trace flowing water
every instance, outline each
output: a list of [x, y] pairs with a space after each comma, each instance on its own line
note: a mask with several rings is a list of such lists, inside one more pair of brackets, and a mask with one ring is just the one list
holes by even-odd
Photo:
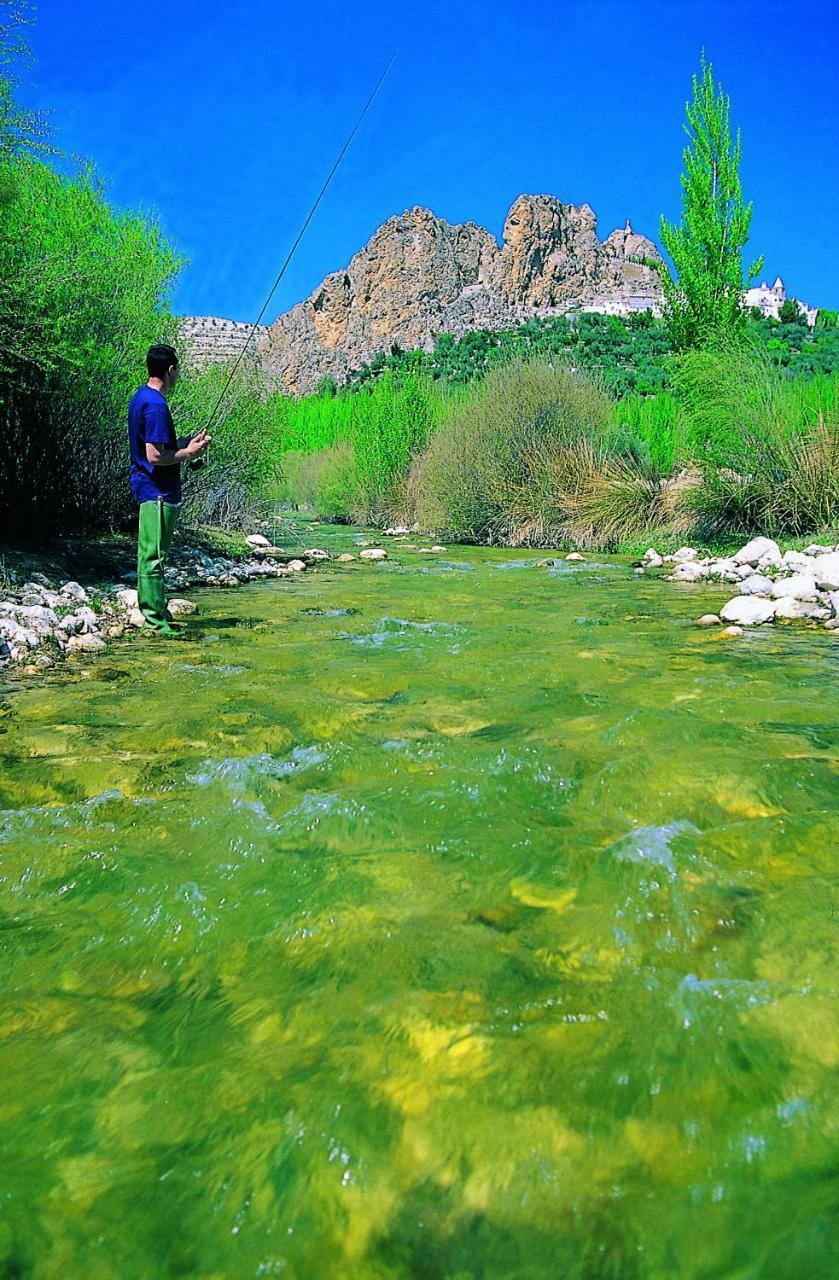
[[[547, 569], [531, 554], [464, 548], [436, 557], [392, 549], [389, 563], [328, 568], [283, 582], [206, 595], [184, 642], [120, 641], [103, 656], [9, 688], [3, 705], [0, 789], [0, 1098], [5, 1156], [0, 1164], [0, 1275], [55, 1278], [292, 1277], [296, 1280], [556, 1280], [561, 1277], [826, 1277], [833, 1274], [830, 1228], [836, 1205], [837, 1108], [830, 1086], [839, 1055], [835, 1010], [839, 748], [836, 636], [777, 627], [728, 642], [691, 621], [724, 598], [722, 590], [638, 580], [620, 559]], [[360, 535], [318, 530], [311, 537], [338, 550]]]

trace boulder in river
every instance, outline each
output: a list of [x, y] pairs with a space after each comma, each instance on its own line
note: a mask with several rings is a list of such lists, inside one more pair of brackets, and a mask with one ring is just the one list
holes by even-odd
[[743, 626], [756, 626], [772, 621], [775, 615], [776, 603], [758, 596], [738, 596], [728, 601], [720, 611], [720, 617], [724, 622]]
[[805, 601], [788, 596], [776, 600], [775, 621], [811, 619], [827, 619], [829, 615], [826, 608], [815, 602]]
[[388, 554], [386, 550], [381, 548], [368, 548], [360, 552], [360, 558], [364, 560], [375, 561], [386, 559]]
[[85, 634], [71, 635], [68, 639], [66, 645], [67, 652], [94, 652], [102, 650], [106, 647], [105, 642], [101, 637], [92, 633], [83, 633]]

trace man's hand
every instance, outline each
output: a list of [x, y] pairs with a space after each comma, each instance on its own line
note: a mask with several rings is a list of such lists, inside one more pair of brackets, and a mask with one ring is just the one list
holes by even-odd
[[184, 452], [191, 458], [197, 458], [208, 448], [211, 442], [211, 438], [206, 431], [202, 429], [194, 436], [189, 440], [185, 447]]

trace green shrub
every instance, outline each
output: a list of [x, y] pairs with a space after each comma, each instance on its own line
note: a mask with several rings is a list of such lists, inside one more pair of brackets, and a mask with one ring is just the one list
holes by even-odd
[[465, 540], [495, 542], [542, 541], [553, 524], [550, 483], [546, 483], [546, 470], [553, 452], [580, 440], [596, 441], [607, 431], [613, 411], [609, 399], [597, 385], [566, 370], [537, 361], [529, 363], [514, 363], [492, 372], [436, 431], [412, 478], [411, 492], [415, 515], [422, 525]]
[[780, 369], [759, 352], [749, 349], [715, 353], [692, 353], [678, 360], [675, 377], [684, 428], [685, 450], [701, 467], [704, 482], [689, 493], [685, 501], [699, 535], [707, 538], [760, 531], [778, 536], [829, 527], [836, 520], [839, 503], [839, 382], [837, 375], [788, 382]]

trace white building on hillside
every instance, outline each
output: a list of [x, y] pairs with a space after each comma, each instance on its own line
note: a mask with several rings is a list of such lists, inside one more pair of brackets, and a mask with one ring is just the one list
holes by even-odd
[[[784, 283], [779, 275], [771, 288], [763, 281], [759, 287], [751, 288], [745, 291], [743, 296], [744, 306], [748, 309], [755, 307], [759, 309], [764, 316], [778, 319], [782, 305], [787, 299]], [[811, 308], [801, 301], [794, 299], [802, 316], [810, 327], [814, 325], [818, 312], [818, 308]]]

